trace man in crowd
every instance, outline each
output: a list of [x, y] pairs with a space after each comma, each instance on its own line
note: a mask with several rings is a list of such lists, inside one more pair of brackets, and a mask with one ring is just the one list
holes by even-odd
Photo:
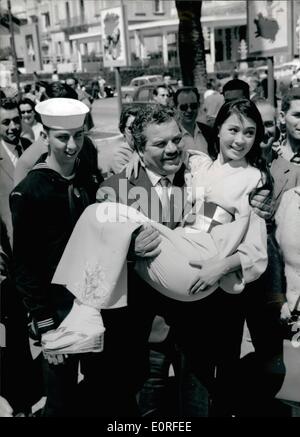
[[281, 125], [285, 127], [286, 137], [277, 151], [279, 155], [283, 157], [285, 160], [289, 161], [295, 165], [300, 165], [300, 88], [292, 88], [287, 94], [283, 96], [281, 106], [280, 121]]
[[105, 139], [101, 141], [101, 145], [98, 149], [98, 164], [104, 178], [106, 179], [114, 174], [118, 174], [130, 160], [133, 154], [134, 148], [132, 137], [132, 124], [140, 109], [133, 105], [126, 105], [121, 112], [119, 124], [120, 135], [111, 139]]
[[[267, 220], [268, 236], [268, 267], [261, 277], [256, 281], [247, 285], [243, 295], [244, 310], [247, 324], [255, 350], [255, 354], [250, 354], [241, 361], [241, 382], [246, 381], [242, 386], [241, 396], [237, 404], [238, 408], [238, 414], [244, 416], [269, 416], [276, 412], [274, 398], [282, 384], [284, 376], [282, 328], [280, 321], [280, 312], [285, 300], [285, 283], [281, 251], [274, 237], [274, 224], [271, 217]], [[264, 141], [261, 145], [264, 151], [264, 156], [267, 162], [274, 181], [273, 193], [274, 207], [273, 215], [278, 208], [281, 198], [285, 191], [300, 185], [300, 170], [296, 166], [279, 156], [272, 148], [279, 139], [279, 135], [276, 118], [276, 109], [265, 99], [260, 97], [253, 100], [260, 112], [265, 129], [265, 136]], [[250, 368], [252, 376], [249, 378]]]
[[161, 85], [154, 88], [153, 93], [153, 99], [155, 102], [164, 106], [167, 106], [169, 102], [169, 91], [167, 85]]
[[[201, 416], [207, 416], [209, 400], [207, 390], [202, 384], [202, 380], [213, 379], [208, 356], [204, 352], [213, 348], [212, 344], [206, 345], [204, 331], [201, 337], [204, 343], [200, 346], [195, 340], [198, 334], [185, 329], [186, 322], [190, 316], [194, 320], [211, 318], [211, 307], [205, 305], [205, 299], [198, 304], [194, 302], [189, 305], [170, 299], [158, 293], [134, 273], [133, 265], [128, 263], [128, 308], [122, 310], [123, 314], [118, 325], [123, 327], [121, 337], [119, 331], [114, 340], [114, 347], [107, 359], [108, 374], [107, 385], [117, 370], [111, 363], [117, 363], [120, 359], [119, 355], [124, 347], [122, 338], [124, 334], [131, 341], [126, 343], [128, 360], [122, 366], [123, 377], [124, 381], [128, 380], [128, 374], [133, 379], [128, 391], [143, 387], [139, 394], [139, 407], [142, 415], [149, 417], [161, 417], [167, 414], [179, 414]], [[176, 120], [174, 111], [169, 108], [146, 106], [137, 116], [133, 124], [133, 139], [142, 163], [137, 178], [126, 179], [124, 170], [118, 175], [114, 176], [103, 183], [97, 194], [97, 201], [115, 201], [137, 208], [147, 216], [172, 228], [180, 222], [184, 205], [184, 166], [182, 162], [183, 141], [181, 129]], [[129, 257], [132, 261], [141, 257], [150, 259], [158, 254], [160, 240], [158, 232], [148, 225], [140, 228], [133, 238]], [[176, 391], [180, 399], [175, 400], [177, 410], [168, 410], [169, 403], [164, 398], [170, 365], [173, 364], [178, 384]], [[198, 353], [198, 346], [201, 350], [201, 362], [207, 363], [199, 368], [200, 379], [194, 376], [191, 364]], [[117, 310], [101, 311], [105, 326], [112, 325], [111, 320], [117, 321]], [[187, 351], [187, 355], [183, 356], [176, 342], [180, 337], [183, 349]], [[170, 212], [169, 220], [164, 219], [164, 209]], [[186, 358], [189, 366], [181, 367]], [[196, 306], [196, 311], [186, 311], [188, 306], [190, 310]], [[174, 192], [179, 193], [175, 198], [170, 194]], [[147, 375], [147, 362], [151, 367]], [[183, 381], [185, 389], [181, 390]]]
[[[273, 198], [275, 202], [274, 212], [276, 211], [280, 202], [283, 193], [288, 190], [300, 184], [300, 167], [295, 166], [293, 162], [290, 162], [275, 151], [278, 150], [278, 144], [280, 137], [280, 132], [277, 126], [276, 113], [276, 109], [265, 98], [259, 98], [254, 100], [254, 101], [260, 112], [264, 124], [265, 132], [265, 139], [261, 146], [264, 151], [264, 156], [270, 167], [270, 170], [274, 180], [274, 189]], [[287, 128], [288, 137], [294, 134], [288, 123]], [[299, 94], [299, 104], [300, 102], [300, 92]]]
[[[48, 149], [43, 131], [39, 138], [23, 153], [16, 166], [14, 174], [14, 186], [23, 180], [31, 169], [32, 169], [42, 154], [47, 153]], [[101, 172], [98, 168], [97, 155], [97, 151], [91, 139], [85, 134], [83, 147], [80, 153], [80, 159], [86, 162], [95, 181], [95, 185], [100, 184], [103, 180]], [[70, 98], [78, 100], [78, 97], [76, 91], [68, 85], [60, 82], [52, 82], [46, 86], [46, 99], [62, 97], [65, 98]]]
[[194, 149], [207, 154], [208, 152], [208, 145], [212, 138], [212, 129], [207, 125], [197, 121], [198, 114], [200, 103], [200, 96], [197, 88], [187, 87], [182, 87], [175, 92], [174, 99], [174, 104], [177, 111], [183, 135], [183, 140], [185, 149]]
[[[32, 171], [15, 187], [10, 196], [10, 202], [13, 224], [13, 253], [15, 264], [15, 276], [17, 291], [22, 294], [27, 311], [31, 314], [37, 333], [41, 336], [48, 331], [55, 328], [70, 311], [74, 297], [63, 287], [50, 284], [57, 265], [77, 220], [85, 207], [94, 202], [96, 189], [90, 173], [84, 162], [77, 159], [84, 142], [84, 119], [88, 109], [83, 103], [70, 99], [48, 99], [38, 104], [36, 109], [41, 116], [49, 153], [44, 154]], [[77, 415], [75, 396], [77, 387], [78, 369], [78, 356], [51, 355], [44, 358], [44, 381], [47, 399], [44, 413], [46, 417], [68, 416]]]
[[69, 75], [66, 80], [66, 84], [68, 85], [76, 91], [78, 100], [84, 103], [88, 107], [90, 111], [87, 113], [85, 122], [85, 126], [87, 130], [88, 131], [94, 127], [94, 124], [91, 112], [92, 108], [92, 97], [85, 91], [79, 86], [79, 83], [76, 77], [72, 75]]
[[[124, 170], [118, 175], [114, 176], [103, 183], [97, 194], [98, 201], [110, 200], [110, 195], [116, 195], [118, 202], [137, 207], [149, 217], [162, 221], [162, 205], [158, 210], [154, 207], [159, 205], [166, 187], [161, 186], [160, 178], [169, 176], [169, 192], [172, 186], [182, 187], [184, 183], [182, 167], [182, 135], [179, 127], [174, 118], [174, 110], [165, 107], [149, 105], [141, 110], [136, 118], [137, 124], [133, 133], [136, 148], [142, 156], [146, 168], [141, 168], [137, 180], [133, 178], [127, 181]], [[123, 378], [128, 380], [128, 373], [135, 382], [128, 390], [135, 390], [142, 387], [148, 366], [148, 355], [150, 352], [151, 370], [155, 370], [155, 375], [151, 374], [147, 382], [148, 386], [140, 393], [140, 410], [142, 415], [154, 417], [163, 414], [161, 400], [162, 394], [166, 389], [166, 383], [171, 362], [178, 359], [172, 334], [169, 325], [165, 322], [167, 301], [169, 300], [156, 292], [134, 273], [133, 266], [129, 263], [128, 291], [129, 307], [122, 312], [127, 312], [128, 320], [121, 326], [127, 326], [127, 336], [131, 341], [126, 343], [129, 350], [130, 363], [122, 366]], [[131, 256], [134, 260], [137, 256], [150, 258], [159, 252], [158, 246], [160, 241], [158, 233], [150, 226], [144, 226], [132, 242]], [[101, 311], [106, 326], [113, 314], [120, 310]], [[124, 347], [119, 332], [115, 342], [115, 355]], [[135, 188], [139, 191], [144, 189], [144, 195], [138, 196], [139, 200], [128, 195], [129, 191]], [[120, 361], [113, 356], [108, 358], [108, 363]], [[153, 195], [158, 202], [148, 202], [145, 196], [150, 200]], [[148, 339], [151, 331], [149, 351], [148, 346]], [[124, 189], [119, 189], [119, 184], [124, 184]], [[158, 143], [162, 144], [161, 148]]]
[[17, 101], [10, 99], [1, 99], [0, 102], [0, 208], [3, 220], [6, 226], [10, 241], [12, 242], [12, 231], [11, 216], [9, 206], [9, 195], [13, 188], [14, 184], [14, 172], [19, 159], [24, 150], [30, 146], [31, 142], [25, 138], [21, 138], [21, 116], [19, 111]]
[[247, 82], [244, 81], [239, 79], [233, 79], [225, 83], [222, 91], [224, 98], [225, 102], [228, 102], [236, 99], [243, 98], [249, 99], [250, 97], [250, 88]]
[[206, 116], [206, 122], [209, 126], [213, 127], [215, 120], [219, 110], [224, 103], [224, 98], [222, 94], [218, 91], [218, 89], [220, 85], [218, 83], [212, 82], [211, 85], [211, 90], [212, 92], [205, 97], [204, 102], [204, 109]]

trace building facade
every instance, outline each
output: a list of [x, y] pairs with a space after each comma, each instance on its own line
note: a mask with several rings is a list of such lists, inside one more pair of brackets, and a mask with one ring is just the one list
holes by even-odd
[[[101, 31], [101, 10], [118, 6], [122, 3], [127, 6], [128, 27], [131, 58], [131, 65], [161, 65], [167, 67], [179, 64], [177, 47], [178, 33], [178, 22], [177, 11], [173, 0], [71, 0], [13, 0], [12, 5], [13, 13], [19, 18], [26, 18], [28, 23], [37, 24], [39, 33], [39, 51], [41, 55], [41, 63], [44, 71], [52, 71], [57, 68], [58, 72], [75, 71], [90, 71], [94, 68], [98, 71], [101, 66], [102, 53]], [[202, 26], [205, 42], [207, 68], [209, 72], [229, 68], [230, 64], [241, 58], [241, 45], [245, 50], [246, 32], [246, 0], [233, 0], [209, 0], [203, 1], [202, 12]], [[16, 44], [19, 59], [24, 57], [24, 51], [28, 50], [22, 41]], [[0, 4], [6, 1], [0, 0]]]

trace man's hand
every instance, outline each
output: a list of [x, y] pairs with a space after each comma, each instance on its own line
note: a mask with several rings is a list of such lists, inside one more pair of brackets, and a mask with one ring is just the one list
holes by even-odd
[[260, 193], [255, 194], [251, 200], [251, 205], [255, 213], [260, 217], [264, 219], [268, 219], [273, 215], [274, 211], [275, 204], [274, 200], [270, 195], [270, 191], [268, 190], [262, 190], [258, 192]]
[[191, 260], [189, 263], [191, 266], [199, 268], [199, 272], [189, 290], [189, 294], [196, 294], [199, 292], [205, 291], [207, 288], [212, 286], [219, 281], [221, 277], [225, 274], [225, 260], [219, 259], [217, 256], [208, 260], [204, 261]]
[[146, 258], [154, 257], [160, 254], [161, 250], [159, 247], [161, 240], [160, 233], [149, 224], [144, 224], [141, 228], [141, 230], [135, 239], [134, 250], [135, 256]]
[[64, 364], [66, 360], [68, 357], [68, 355], [60, 354], [50, 354], [43, 351], [44, 358], [51, 364], [55, 365]]

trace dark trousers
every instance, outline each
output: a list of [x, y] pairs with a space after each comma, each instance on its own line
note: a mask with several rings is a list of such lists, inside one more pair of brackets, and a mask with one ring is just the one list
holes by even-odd
[[210, 399], [210, 416], [229, 416], [234, 412], [235, 392], [235, 380], [239, 364], [241, 342], [244, 322], [241, 303], [241, 295], [234, 295], [226, 293], [219, 288], [213, 294], [202, 300], [190, 303], [182, 303], [181, 323], [177, 324], [177, 337], [180, 342], [180, 348], [184, 353], [190, 372], [196, 379], [200, 387], [208, 391]]
[[[135, 380], [136, 376], [135, 371], [136, 362], [132, 353], [131, 340], [127, 332], [128, 320], [127, 308], [116, 309], [102, 310], [101, 312], [106, 330], [104, 336], [104, 350], [100, 353], [69, 355], [65, 363], [57, 365], [50, 365], [45, 359], [44, 364], [44, 372], [47, 399], [44, 411], [44, 417], [111, 417], [139, 416], [135, 397], [137, 390]], [[78, 377], [79, 361], [80, 363], [80, 370], [85, 378], [78, 385]]]
[[[180, 393], [178, 392], [181, 372], [181, 354], [177, 347], [171, 331], [163, 342], [157, 343], [148, 343], [149, 353], [149, 372], [142, 388], [138, 394], [138, 404], [140, 412], [143, 417], [159, 418], [160, 417], [178, 417], [180, 410]], [[175, 376], [170, 379], [169, 372], [172, 364]]]
[[42, 371], [42, 361], [40, 356], [33, 360], [30, 349], [25, 309], [12, 281], [6, 279], [1, 284], [0, 296], [1, 300], [0, 305], [0, 321], [5, 334], [4, 338], [6, 342], [5, 347], [0, 347], [0, 395], [6, 398], [11, 405], [15, 414], [22, 412], [29, 413], [32, 407], [44, 394]]
[[258, 280], [247, 285], [242, 295], [243, 312], [251, 337], [255, 352], [243, 358], [240, 364], [240, 376], [242, 390], [239, 395], [237, 404], [239, 415], [244, 416], [271, 416], [275, 410], [274, 399], [282, 384], [285, 376], [285, 368], [283, 360], [283, 344], [282, 327], [280, 323], [280, 309], [284, 301], [285, 285], [285, 278], [283, 268], [283, 262], [278, 245], [274, 237], [274, 231], [268, 233], [268, 265], [266, 270]]

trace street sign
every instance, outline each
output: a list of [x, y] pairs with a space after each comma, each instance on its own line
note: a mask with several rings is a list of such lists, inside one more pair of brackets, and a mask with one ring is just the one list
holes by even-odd
[[101, 13], [101, 29], [103, 53], [103, 61], [104, 67], [120, 67], [129, 65], [128, 46], [128, 29], [125, 6], [120, 6], [104, 10]]
[[278, 1], [274, 1], [264, 0], [266, 1], [247, 0], [247, 7], [248, 41], [248, 53], [253, 55], [262, 56], [272, 56], [277, 53], [292, 53], [292, 36], [293, 30], [291, 12], [291, 2], [286, 0]]

